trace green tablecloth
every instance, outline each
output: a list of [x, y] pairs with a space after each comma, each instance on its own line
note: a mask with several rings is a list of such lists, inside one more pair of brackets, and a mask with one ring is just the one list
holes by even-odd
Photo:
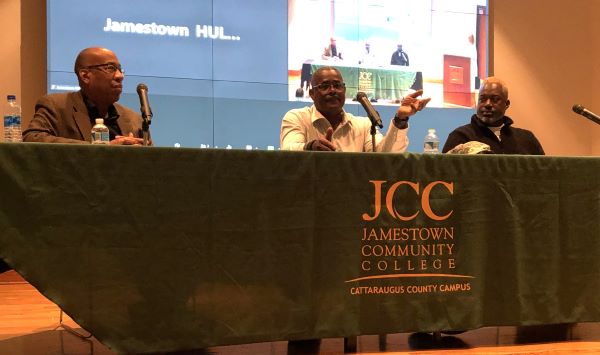
[[[396, 69], [384, 68], [351, 67], [339, 65], [339, 63], [326, 64], [334, 66], [341, 72], [347, 87], [346, 97], [350, 99], [355, 98], [358, 91], [365, 92], [370, 98], [392, 100], [400, 100], [407, 94], [409, 89], [414, 85], [417, 77], [417, 72], [399, 67]], [[311, 64], [311, 73], [315, 71], [325, 64]]]
[[0, 183], [3, 189], [0, 216], [0, 255], [27, 280], [104, 343], [119, 352], [155, 352], [199, 348], [213, 345], [366, 334], [476, 328], [484, 326], [600, 321], [600, 159], [518, 156], [465, 156], [238, 151], [155, 148], [100, 147], [85, 145], [1, 144], [0, 149]]

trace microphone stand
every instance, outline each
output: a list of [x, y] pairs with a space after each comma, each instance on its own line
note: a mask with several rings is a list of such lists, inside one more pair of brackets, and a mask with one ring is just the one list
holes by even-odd
[[370, 132], [372, 140], [372, 152], [376, 152], [376, 128], [377, 126], [375, 120], [371, 120], [372, 124], [371, 125]]
[[376, 143], [375, 139], [376, 135], [376, 127], [384, 128], [381, 121], [379, 113], [374, 109], [372, 105], [371, 105], [367, 96], [364, 92], [358, 92], [356, 96], [356, 100], [361, 104], [371, 122], [371, 128], [370, 132], [372, 140], [372, 151], [375, 152], [376, 150]]
[[[376, 153], [376, 127], [378, 127], [383, 128], [383, 124], [379, 123], [381, 122], [380, 118], [378, 121], [378, 119], [367, 112], [367, 114], [371, 122], [371, 127], [370, 132], [372, 140], [372, 151]], [[377, 115], [379, 115], [378, 113], [377, 111]]]
[[144, 112], [142, 115], [143, 120], [142, 124], [143, 138], [143, 146], [148, 146], [149, 140], [149, 127], [151, 123], [151, 119], [152, 115], [146, 115]]

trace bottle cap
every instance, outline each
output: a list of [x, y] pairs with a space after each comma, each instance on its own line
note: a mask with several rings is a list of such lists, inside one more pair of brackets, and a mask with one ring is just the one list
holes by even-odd
[[95, 121], [96, 124], [103, 124], [104, 121], [103, 118], [96, 118]]
[[7, 95], [7, 100], [16, 100], [16, 96], [14, 95]]
[[430, 133], [435, 133], [435, 129], [431, 128], [429, 128], [428, 131]]

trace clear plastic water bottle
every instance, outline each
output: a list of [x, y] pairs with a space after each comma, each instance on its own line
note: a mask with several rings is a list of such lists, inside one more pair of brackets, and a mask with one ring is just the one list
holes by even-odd
[[108, 127], [104, 125], [104, 120], [101, 118], [96, 118], [95, 121], [96, 124], [92, 127], [91, 134], [91, 144], [109, 144], [110, 137], [109, 136], [109, 131]]
[[439, 139], [436, 133], [435, 129], [430, 128], [424, 140], [424, 151], [422, 151], [426, 154], [435, 154], [439, 153]]
[[22, 142], [21, 121], [21, 107], [17, 104], [15, 95], [7, 95], [7, 102], [4, 113], [4, 142]]

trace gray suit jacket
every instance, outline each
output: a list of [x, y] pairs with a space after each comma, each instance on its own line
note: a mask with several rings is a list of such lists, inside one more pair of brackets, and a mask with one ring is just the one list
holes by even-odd
[[[88, 111], [80, 91], [74, 92], [47, 95], [40, 98], [36, 104], [34, 117], [30, 122], [28, 127], [23, 133], [23, 141], [30, 142], [61, 143], [90, 143], [92, 126]], [[135, 137], [142, 138], [142, 117], [129, 108], [115, 103], [114, 105], [119, 115], [118, 124], [123, 135], [127, 135], [131, 132]]]

